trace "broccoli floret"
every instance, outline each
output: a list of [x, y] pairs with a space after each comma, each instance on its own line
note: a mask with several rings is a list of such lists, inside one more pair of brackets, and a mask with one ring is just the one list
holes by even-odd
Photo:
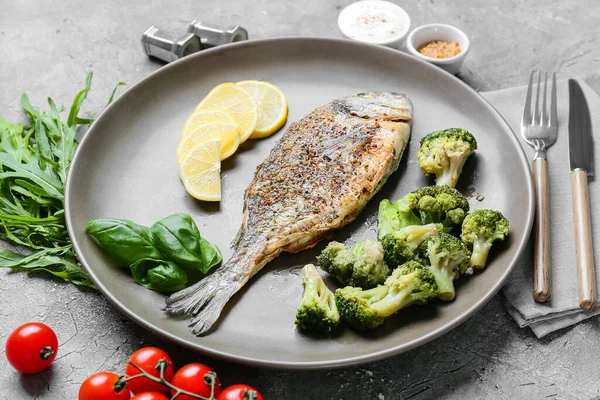
[[421, 139], [420, 148], [417, 155], [419, 164], [425, 175], [435, 175], [437, 185], [446, 185], [450, 187], [455, 187], [464, 165], [469, 156], [477, 149], [477, 142], [473, 135], [466, 130], [459, 128], [452, 128], [444, 130], [432, 132]]
[[425, 241], [443, 229], [442, 224], [429, 224], [425, 225], [414, 225], [406, 227], [385, 235], [381, 241], [384, 251], [384, 261], [389, 267], [394, 268], [410, 260], [417, 260], [419, 253], [419, 246]]
[[420, 217], [422, 224], [437, 223], [441, 223], [444, 227], [444, 231], [447, 233], [453, 232], [454, 228], [459, 228], [469, 210], [469, 204], [466, 198], [460, 192], [453, 188], [446, 186], [427, 186], [413, 192], [417, 202], [415, 211]]
[[337, 279], [342, 283], [349, 282], [352, 276], [353, 268], [355, 260], [351, 250], [347, 248], [345, 244], [334, 241], [332, 241], [325, 247], [317, 258], [320, 268]]
[[335, 290], [335, 301], [342, 320], [351, 327], [358, 330], [370, 330], [375, 328], [384, 323], [384, 316], [379, 316], [371, 305], [385, 297], [388, 292], [388, 287], [384, 285], [380, 285], [372, 289], [364, 290], [360, 288], [349, 286]]
[[353, 247], [352, 251], [355, 261], [353, 266], [352, 275], [349, 284], [352, 286], [356, 286], [367, 289], [372, 288], [384, 282], [390, 274], [390, 270], [384, 261], [384, 251], [381, 243], [375, 240], [368, 240], [357, 244]]
[[466, 216], [463, 222], [462, 227], [461, 239], [467, 245], [472, 248], [472, 254], [468, 265], [479, 269], [486, 265], [487, 258], [492, 245], [495, 240], [503, 240], [509, 234], [509, 222], [499, 211], [486, 209], [476, 210]]
[[302, 268], [304, 283], [305, 286], [302, 299], [296, 313], [296, 324], [301, 330], [320, 332], [328, 332], [339, 326], [340, 317], [335, 302], [333, 293], [328, 289], [323, 280], [317, 271], [315, 265], [309, 264]]
[[384, 236], [402, 228], [413, 225], [421, 225], [421, 220], [413, 211], [417, 204], [417, 201], [413, 193], [409, 193], [399, 200], [392, 204], [386, 199], [381, 201], [379, 205], [378, 222], [378, 235], [381, 240]]
[[425, 266], [416, 261], [408, 261], [397, 268], [393, 271], [391, 276], [387, 279], [384, 285], [388, 287], [388, 292], [387, 296], [373, 305], [380, 315], [386, 317], [395, 313], [401, 309], [413, 304], [425, 304], [429, 299], [437, 297], [439, 291], [434, 274]]
[[438, 297], [442, 300], [449, 301], [453, 300], [455, 296], [454, 282], [459, 276], [467, 271], [471, 253], [464, 243], [457, 238], [447, 233], [439, 232], [431, 238], [423, 243], [420, 249], [422, 257], [428, 265], [430, 270], [434, 276], [439, 289]]
[[369, 240], [356, 244], [350, 251], [345, 244], [337, 242], [330, 242], [318, 257], [319, 266], [325, 271], [338, 280], [342, 285], [357, 286], [367, 289], [374, 287], [384, 282], [389, 275], [390, 271], [384, 262], [383, 249], [382, 244], [375, 240]]
[[415, 261], [409, 261], [394, 270], [392, 274], [386, 281], [384, 285], [380, 285], [373, 289], [365, 290], [353, 287], [346, 287], [336, 291], [335, 298], [342, 320], [354, 329], [361, 330], [371, 330], [381, 325], [387, 317], [410, 305], [426, 303], [429, 299], [437, 296], [438, 291], [434, 276], [426, 267]]
[[379, 238], [381, 239], [386, 235], [408, 226], [439, 223], [444, 226], [443, 231], [449, 233], [456, 228], [460, 228], [461, 224], [469, 210], [469, 204], [466, 198], [456, 189], [445, 186], [427, 186], [407, 194], [392, 204], [388, 200], [384, 200], [380, 203], [378, 221]]

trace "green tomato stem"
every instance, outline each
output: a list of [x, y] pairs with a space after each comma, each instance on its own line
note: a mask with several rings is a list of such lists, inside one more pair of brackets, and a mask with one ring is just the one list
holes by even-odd
[[54, 355], [54, 351], [52, 350], [50, 346], [47, 346], [43, 348], [40, 353], [40, 358], [43, 360], [47, 360], [53, 356]]
[[215, 400], [214, 391], [215, 393], [216, 377], [216, 373], [212, 373], [213, 375], [210, 381], [211, 389], [211, 396], [207, 398], [184, 390], [173, 385], [164, 378], [164, 373], [167, 366], [166, 360], [160, 359], [156, 367], [160, 373], [160, 377], [158, 378], [148, 373], [131, 361], [127, 362], [141, 373], [138, 375], [127, 377], [121, 377], [115, 382], [114, 389], [117, 393], [125, 388], [125, 384], [127, 381], [143, 377], [147, 378], [152, 381], [162, 384], [175, 391], [175, 393], [170, 400], [175, 400], [180, 395], [186, 395], [198, 400]]

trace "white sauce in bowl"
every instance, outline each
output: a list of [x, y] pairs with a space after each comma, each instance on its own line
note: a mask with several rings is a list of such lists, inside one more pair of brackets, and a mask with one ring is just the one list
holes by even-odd
[[390, 2], [379, 0], [362, 0], [354, 3], [346, 7], [340, 14], [338, 18], [338, 24], [344, 36], [353, 39], [366, 42], [378, 44], [389, 44], [403, 38], [410, 28], [410, 19], [407, 13], [400, 7]]

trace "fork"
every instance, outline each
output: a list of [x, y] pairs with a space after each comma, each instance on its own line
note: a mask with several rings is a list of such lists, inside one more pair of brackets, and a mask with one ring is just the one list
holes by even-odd
[[546, 149], [556, 142], [558, 131], [556, 81], [556, 74], [553, 72], [549, 111], [547, 107], [548, 72], [545, 71], [541, 109], [540, 105], [540, 96], [542, 72], [538, 71], [537, 87], [534, 107], [531, 106], [532, 100], [533, 84], [535, 71], [531, 71], [521, 123], [521, 134], [526, 142], [535, 149], [532, 166], [535, 191], [534, 255], [534, 301], [542, 303], [547, 302], [551, 296], [550, 287], [551, 278], [550, 267], [550, 229], [549, 196], [548, 165], [546, 154]]

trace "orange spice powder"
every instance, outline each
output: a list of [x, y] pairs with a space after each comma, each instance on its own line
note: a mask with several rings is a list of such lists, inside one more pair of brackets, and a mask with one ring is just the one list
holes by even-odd
[[458, 42], [448, 42], [440, 40], [436, 40], [429, 43], [419, 48], [418, 52], [426, 56], [439, 59], [448, 58], [458, 55], [461, 51], [460, 46]]

